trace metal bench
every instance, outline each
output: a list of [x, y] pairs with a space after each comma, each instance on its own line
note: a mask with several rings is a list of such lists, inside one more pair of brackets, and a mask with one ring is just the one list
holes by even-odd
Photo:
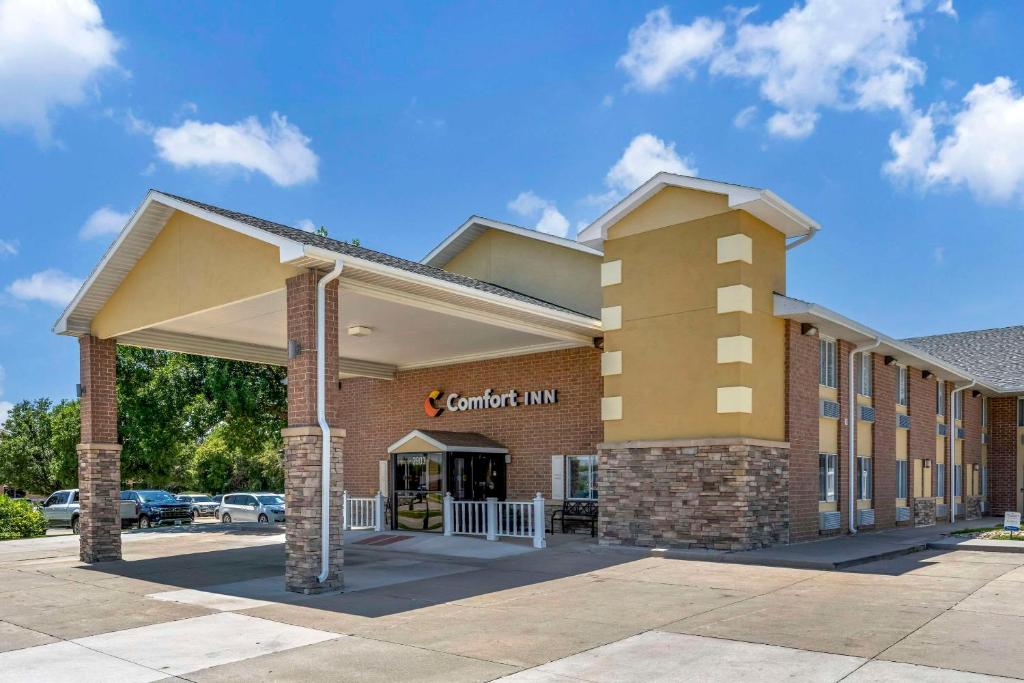
[[551, 516], [551, 530], [554, 534], [556, 520], [561, 524], [561, 533], [565, 534], [568, 527], [574, 534], [576, 528], [585, 528], [589, 527], [591, 536], [596, 536], [596, 531], [598, 515], [598, 507], [595, 501], [564, 501], [561, 508], [554, 511]]

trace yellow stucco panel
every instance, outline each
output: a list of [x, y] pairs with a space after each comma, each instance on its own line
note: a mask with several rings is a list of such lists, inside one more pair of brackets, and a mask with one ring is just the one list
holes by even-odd
[[299, 269], [281, 264], [277, 247], [221, 227], [184, 213], [176, 212], [92, 321], [92, 333], [101, 338], [108, 338], [230, 303], [284, 288], [287, 278], [299, 273]]
[[462, 274], [492, 283], [596, 317], [601, 309], [601, 257], [539, 240], [498, 230], [491, 229], [482, 234], [444, 266], [446, 271]]
[[636, 208], [621, 220], [609, 228], [607, 239], [612, 240], [671, 225], [683, 223], [729, 211], [728, 198], [724, 195], [683, 188], [665, 188]]
[[838, 454], [838, 435], [839, 421], [834, 419], [819, 417], [819, 453], [827, 453]]
[[396, 453], [410, 453], [437, 452], [441, 451], [436, 446], [417, 436], [412, 438], [402, 445], [389, 452]]
[[857, 454], [861, 456], [871, 456], [873, 453], [873, 427], [872, 423], [858, 420], [857, 425], [856, 446]]
[[908, 456], [908, 443], [909, 431], [905, 429], [896, 429], [895, 450], [897, 460], [906, 460]]

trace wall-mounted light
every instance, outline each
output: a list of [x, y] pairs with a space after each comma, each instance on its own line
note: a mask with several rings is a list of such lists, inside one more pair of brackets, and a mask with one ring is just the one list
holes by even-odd
[[302, 348], [298, 341], [290, 339], [289, 338], [287, 347], [288, 351], [288, 359], [291, 360], [296, 358], [301, 352]]
[[931, 468], [931, 461], [929, 460], [924, 460], [924, 468], [928, 469]]
[[819, 332], [817, 327], [811, 323], [801, 323], [801, 334], [804, 336], [817, 336]]
[[973, 399], [974, 398], [978, 398], [981, 396], [981, 392], [978, 390], [972, 390], [971, 394]]
[[86, 395], [86, 388], [83, 384], [79, 383], [80, 384], [76, 384], [76, 396], [80, 399]]
[[922, 377], [927, 380], [933, 379], [936, 376], [931, 371], [927, 370], [923, 370], [922, 373]]
[[888, 355], [884, 357], [884, 362], [886, 366], [893, 366], [897, 364], [896, 358]]
[[595, 337], [593, 340], [593, 344], [596, 349], [604, 350], [604, 337]]
[[355, 337], [363, 337], [371, 335], [373, 331], [372, 327], [361, 325], [352, 325], [347, 328], [347, 335]]

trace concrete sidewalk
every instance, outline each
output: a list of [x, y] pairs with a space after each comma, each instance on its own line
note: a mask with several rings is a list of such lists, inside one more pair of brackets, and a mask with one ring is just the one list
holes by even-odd
[[[924, 527], [904, 527], [880, 531], [862, 532], [854, 536], [845, 535], [822, 540], [749, 551], [732, 552], [696, 550], [654, 550], [652, 554], [671, 558], [820, 570], [839, 570], [925, 550], [929, 548], [952, 549], [967, 543], [968, 539], [959, 539], [949, 536], [953, 531], [1001, 524], [1001, 519], [987, 517], [982, 519], [959, 521], [952, 525], [947, 523]], [[988, 543], [973, 543], [960, 549], [971, 550], [991, 550]], [[1014, 552], [1005, 545], [998, 550]]]

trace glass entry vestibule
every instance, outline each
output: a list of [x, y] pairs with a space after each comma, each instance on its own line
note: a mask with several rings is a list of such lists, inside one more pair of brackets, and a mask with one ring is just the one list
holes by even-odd
[[450, 493], [455, 500], [471, 500], [482, 501], [488, 498], [505, 499], [507, 487], [507, 448], [483, 435], [474, 433], [416, 430], [389, 446], [391, 483], [392, 527], [400, 530], [439, 531], [443, 530], [443, 498]]

